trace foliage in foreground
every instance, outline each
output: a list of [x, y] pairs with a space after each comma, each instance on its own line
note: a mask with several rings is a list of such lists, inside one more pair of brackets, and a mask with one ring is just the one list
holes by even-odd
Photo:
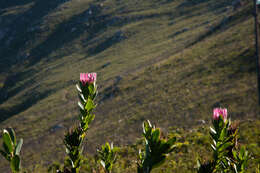
[[113, 142], [110, 146], [109, 143], [107, 143], [101, 147], [101, 150], [97, 150], [98, 154], [98, 157], [100, 161], [100, 163], [104, 169], [106, 173], [111, 173], [113, 166], [116, 161], [117, 157], [116, 156], [116, 151], [117, 149], [113, 147]]
[[13, 129], [12, 128], [8, 128], [3, 130], [3, 135], [2, 133], [3, 141], [3, 150], [0, 150], [1, 155], [8, 161], [10, 162], [10, 166], [13, 173], [19, 172], [21, 167], [21, 162], [20, 153], [23, 142], [23, 139], [21, 139], [17, 142], [15, 133]]
[[201, 164], [198, 159], [198, 173], [215, 172], [241, 172], [241, 173], [246, 171], [247, 162], [249, 157], [248, 158], [248, 153], [243, 146], [240, 151], [237, 151], [238, 131], [237, 127], [231, 124], [231, 120], [227, 120], [227, 111], [228, 110], [224, 109], [214, 108], [213, 121], [212, 123], [214, 128], [210, 127], [210, 133], [212, 140], [211, 146], [213, 150], [213, 159], [205, 164]]
[[151, 125], [150, 121], [147, 121], [143, 123], [143, 135], [145, 139], [145, 151], [140, 151], [139, 154], [139, 159], [137, 168], [137, 172], [140, 173], [147, 173], [151, 172], [153, 168], [160, 166], [166, 160], [167, 154], [171, 153], [175, 147], [176, 137], [173, 137], [168, 140], [161, 139], [160, 136], [161, 134], [160, 129], [156, 128], [155, 127]]

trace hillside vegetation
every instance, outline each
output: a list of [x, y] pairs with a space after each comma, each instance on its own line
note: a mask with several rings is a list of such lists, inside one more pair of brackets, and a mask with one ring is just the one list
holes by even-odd
[[[99, 89], [98, 106], [95, 119], [87, 136], [88, 147], [86, 152], [93, 154], [98, 146], [108, 141], [125, 148], [136, 145], [136, 139], [141, 136], [141, 125], [143, 120], [148, 119], [157, 124], [164, 131], [180, 129], [192, 146], [199, 139], [192, 139], [191, 131], [207, 127], [211, 119], [212, 108], [219, 106], [228, 107], [229, 115], [234, 120], [239, 120], [242, 124], [243, 134], [242, 143], [251, 145], [250, 150], [254, 159], [251, 165], [252, 169], [260, 159], [260, 149], [259, 110], [257, 94], [256, 65], [254, 43], [254, 24], [251, 1], [247, 0], [236, 1], [230, 0], [130, 0], [53, 0], [49, 1], [39, 0], [0, 1], [0, 129], [11, 125], [20, 137], [24, 138], [25, 143], [22, 155], [24, 159], [23, 165], [31, 169], [37, 164], [46, 166], [55, 161], [62, 161], [65, 154], [62, 142], [64, 131], [76, 122], [78, 111], [75, 85], [79, 78], [79, 72], [97, 72]], [[172, 170], [192, 171], [195, 163], [189, 161], [197, 157], [194, 152], [201, 148], [201, 155], [207, 156], [202, 147], [194, 145], [192, 149], [179, 156], [179, 162], [173, 163]], [[0, 172], [6, 170], [9, 165], [0, 158]], [[208, 131], [203, 130], [199, 133], [204, 138]], [[241, 6], [236, 5], [240, 2]]]

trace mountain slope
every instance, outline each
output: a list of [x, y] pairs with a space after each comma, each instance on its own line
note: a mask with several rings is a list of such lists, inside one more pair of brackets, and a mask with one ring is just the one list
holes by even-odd
[[46, 164], [51, 162], [50, 157], [55, 155], [57, 159], [62, 159], [64, 152], [61, 140], [65, 129], [75, 123], [78, 111], [75, 85], [79, 77], [79, 72], [98, 72], [98, 84], [100, 88], [96, 117], [88, 135], [89, 152], [94, 153], [96, 146], [108, 140], [120, 145], [133, 143], [140, 133], [141, 122], [145, 119], [150, 119], [165, 130], [172, 126], [188, 128], [199, 126], [204, 121], [209, 122], [212, 108], [216, 106], [228, 107], [232, 119], [259, 119], [259, 109], [257, 103], [256, 76], [254, 50], [253, 19], [251, 15], [252, 5], [247, 1], [243, 1], [243, 6], [234, 10], [234, 1], [220, 0], [221, 1], [205, 0], [196, 1], [184, 0], [140, 1], [136, 0], [128, 1], [109, 0], [105, 1], [81, 0], [64, 1], [60, 0], [48, 1], [39, 0], [35, 1], [24, 0], [13, 4], [11, 2], [1, 7], [0, 15], [1, 31], [2, 35], [0, 44], [1, 92], [0, 106], [1, 120], [0, 128], [11, 126], [25, 139], [24, 157], [27, 165], [40, 162], [39, 158]]

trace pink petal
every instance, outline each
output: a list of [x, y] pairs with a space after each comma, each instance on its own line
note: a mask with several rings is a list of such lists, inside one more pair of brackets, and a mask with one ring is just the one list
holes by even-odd
[[85, 83], [90, 83], [88, 84], [95, 82], [96, 80], [96, 78], [97, 74], [95, 73], [80, 73], [80, 80], [83, 85], [87, 84]]

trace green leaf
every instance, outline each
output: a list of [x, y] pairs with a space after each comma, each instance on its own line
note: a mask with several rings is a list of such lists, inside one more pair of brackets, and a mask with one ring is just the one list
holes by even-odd
[[18, 155], [20, 154], [21, 148], [23, 144], [23, 139], [20, 139], [18, 142], [18, 143], [15, 149], [15, 154]]
[[112, 151], [114, 150], [113, 141], [110, 146], [112, 147], [110, 147]]
[[78, 94], [78, 98], [79, 98], [81, 103], [86, 103], [87, 101], [84, 97], [82, 93], [80, 93]]
[[7, 128], [6, 130], [8, 131], [12, 141], [15, 147], [16, 143], [16, 136], [14, 130], [11, 128]]
[[224, 140], [227, 136], [227, 129], [225, 126], [221, 131], [220, 135], [219, 140], [224, 141]]
[[201, 163], [199, 159], [197, 161], [197, 169], [199, 170], [201, 166]]
[[216, 132], [211, 126], [210, 128], [211, 132], [214, 134], [216, 134]]
[[76, 83], [76, 87], [79, 93], [80, 92], [81, 94], [82, 91], [79, 85], [77, 84]]
[[105, 162], [102, 160], [100, 160], [100, 162], [104, 169], [105, 168], [106, 168]]
[[152, 127], [149, 120], [145, 121], [143, 123], [143, 132], [146, 136], [146, 134], [150, 134]]
[[160, 131], [161, 130], [157, 129], [153, 132], [152, 136], [152, 140], [155, 142], [158, 142], [159, 141]]
[[213, 143], [215, 147], [217, 144], [215, 140], [213, 138]]
[[3, 142], [3, 144], [2, 144], [5, 152], [9, 154], [11, 154], [9, 151], [9, 150], [6, 144]]
[[84, 111], [84, 107], [82, 103], [78, 101], [78, 105], [82, 111], [83, 109]]
[[20, 170], [20, 163], [21, 165], [20, 161], [20, 157], [17, 155], [15, 155], [11, 160], [11, 168], [13, 172], [16, 172]]
[[13, 142], [12, 141], [8, 131], [5, 129], [3, 131], [3, 139], [4, 143], [8, 149], [8, 154], [11, 154], [14, 150], [13, 146]]
[[230, 142], [226, 142], [228, 143], [225, 143], [219, 147], [219, 152], [226, 150], [228, 147], [232, 146], [232, 143]]
[[238, 159], [237, 154], [235, 150], [232, 150], [233, 157], [237, 160]]
[[218, 125], [219, 129], [222, 129], [223, 128], [225, 124], [222, 116], [219, 116]]
[[237, 169], [236, 164], [233, 165], [235, 172], [236, 173], [238, 173]]
[[215, 146], [211, 144], [212, 149], [215, 151], [216, 150]]
[[93, 101], [95, 99], [98, 93], [98, 92], [95, 88], [95, 93], [93, 94], [92, 99]]
[[93, 108], [94, 110], [95, 106], [93, 100], [89, 99], [88, 98], [87, 103], [85, 107], [85, 108], [89, 113]]
[[246, 150], [247, 149], [243, 146], [240, 150], [239, 155], [239, 159], [242, 160], [246, 160], [248, 153]]
[[93, 82], [92, 85], [91, 83], [88, 87], [90, 95], [91, 94], [93, 94], [95, 89]]

